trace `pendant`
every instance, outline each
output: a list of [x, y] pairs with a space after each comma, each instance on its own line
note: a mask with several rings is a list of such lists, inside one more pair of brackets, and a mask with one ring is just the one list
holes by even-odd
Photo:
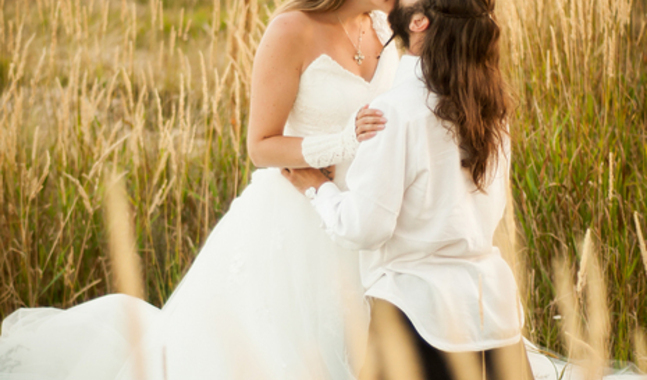
[[365, 56], [360, 52], [362, 51], [358, 51], [356, 55], [355, 54], [354, 59], [358, 65], [361, 65], [363, 60], [365, 59]]

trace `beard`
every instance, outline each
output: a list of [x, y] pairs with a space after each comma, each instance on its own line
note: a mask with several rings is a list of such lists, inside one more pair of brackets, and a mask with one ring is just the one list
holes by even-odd
[[388, 18], [394, 36], [399, 38], [404, 48], [410, 48], [409, 27], [411, 19], [415, 13], [424, 11], [420, 5], [422, 0], [420, 0], [416, 3], [409, 6], [401, 6], [399, 1], [396, 1], [393, 9], [389, 15]]

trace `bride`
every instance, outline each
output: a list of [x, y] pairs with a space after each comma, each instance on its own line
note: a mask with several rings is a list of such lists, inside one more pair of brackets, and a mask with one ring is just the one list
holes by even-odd
[[[377, 95], [389, 89], [399, 56], [393, 45], [383, 48], [391, 34], [385, 15], [393, 7], [392, 0], [290, 0], [281, 7], [267, 29], [256, 54], [252, 78], [250, 121], [248, 128], [248, 152], [257, 169], [249, 185], [212, 232], [190, 269], [162, 309], [124, 295], [108, 295], [66, 310], [43, 308], [17, 310], [3, 321], [0, 343], [0, 379], [251, 379], [354, 379], [362, 354], [353, 359], [347, 336], [359, 336], [357, 347], [363, 345], [368, 315], [359, 278], [357, 255], [335, 246], [320, 226], [320, 219], [308, 202], [280, 173], [278, 167], [305, 167], [326, 168], [335, 164], [337, 186], [344, 188], [344, 173], [360, 140], [372, 137], [372, 130], [343, 129], [349, 117]], [[129, 321], [136, 316], [142, 329], [141, 351], [132, 352], [129, 336]], [[375, 112], [375, 123], [385, 121]]]

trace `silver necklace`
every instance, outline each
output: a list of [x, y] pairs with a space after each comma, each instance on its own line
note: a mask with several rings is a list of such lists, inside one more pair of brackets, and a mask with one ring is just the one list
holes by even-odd
[[343, 29], [349, 40], [353, 46], [356, 50], [356, 54], [354, 55], [354, 59], [358, 65], [361, 65], [363, 60], [365, 59], [365, 57], [361, 51], [361, 44], [363, 33], [362, 26], [360, 23], [360, 28], [357, 45], [354, 44], [347, 30], [339, 17], [339, 16], [336, 12], [336, 16]]

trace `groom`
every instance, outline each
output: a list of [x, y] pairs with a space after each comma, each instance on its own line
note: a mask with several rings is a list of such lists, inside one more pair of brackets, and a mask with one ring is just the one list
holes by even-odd
[[[520, 313], [515, 281], [509, 268], [492, 242], [492, 235], [505, 207], [505, 185], [509, 167], [508, 158], [500, 160], [496, 173], [486, 192], [477, 191], [461, 163], [463, 154], [446, 128], [431, 110], [438, 97], [426, 89], [419, 55], [432, 54], [430, 33], [439, 33], [430, 26], [433, 17], [460, 19], [487, 17], [494, 23], [490, 12], [474, 11], [474, 2], [454, 0], [452, 8], [456, 14], [435, 10], [439, 0], [400, 0], [389, 17], [392, 29], [407, 49], [398, 68], [393, 89], [374, 100], [370, 109], [380, 109], [387, 121], [384, 130], [361, 144], [346, 177], [349, 190], [342, 192], [316, 169], [285, 169], [281, 172], [295, 187], [308, 196], [322, 219], [329, 235], [340, 245], [360, 251], [361, 273], [367, 296], [373, 301], [373, 310], [389, 306], [397, 312], [411, 336], [426, 379], [484, 379], [527, 380], [532, 378], [520, 331], [523, 323]], [[368, 111], [361, 110], [356, 125], [381, 122], [379, 118], [363, 117]], [[466, 354], [471, 355], [473, 366], [465, 372]], [[379, 321], [371, 319], [371, 334]]]

